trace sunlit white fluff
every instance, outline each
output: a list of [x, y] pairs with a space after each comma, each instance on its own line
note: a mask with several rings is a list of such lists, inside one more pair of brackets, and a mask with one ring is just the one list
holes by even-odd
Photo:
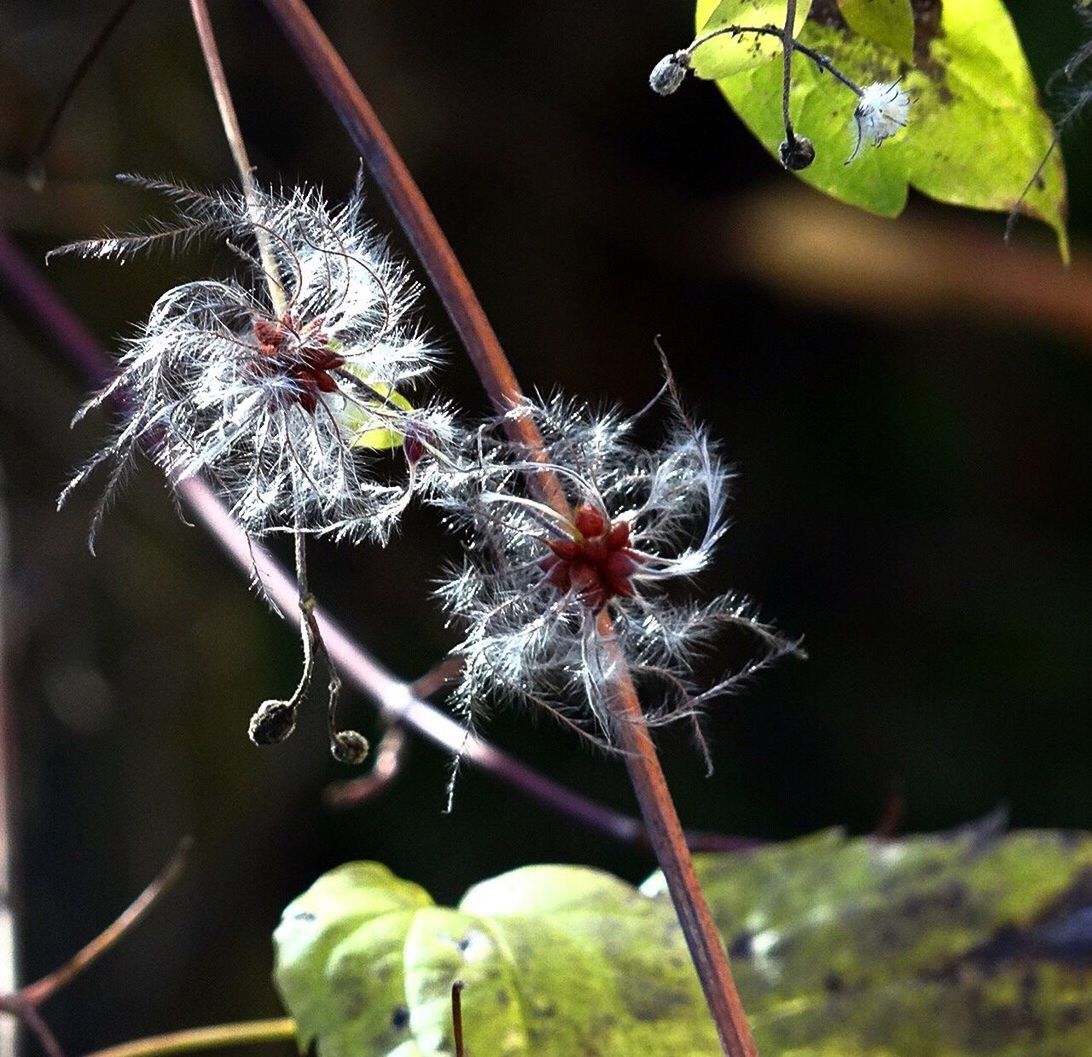
[[895, 82], [876, 82], [863, 87], [853, 117], [856, 133], [856, 143], [847, 164], [855, 159], [864, 143], [878, 146], [908, 124], [911, 100], [910, 95]]
[[[507, 438], [504, 417], [485, 425], [461, 459], [464, 467], [444, 505], [470, 532], [469, 550], [464, 565], [450, 573], [439, 593], [465, 635], [456, 650], [464, 659], [463, 679], [455, 692], [458, 705], [469, 715], [500, 699], [514, 699], [541, 707], [607, 746], [615, 740], [607, 693], [611, 665], [599, 617], [608, 613], [614, 635], [641, 690], [650, 723], [691, 716], [709, 699], [732, 690], [746, 677], [795, 647], [758, 620], [746, 599], [729, 593], [705, 602], [691, 601], [690, 579], [706, 567], [725, 528], [724, 512], [729, 474], [704, 431], [672, 405], [672, 420], [660, 445], [647, 451], [635, 437], [639, 419], [559, 397], [522, 404], [507, 417], [529, 416], [541, 432], [554, 469], [574, 510], [566, 517], [553, 512], [528, 491], [527, 476], [538, 467], [521, 444]], [[739, 627], [758, 645], [758, 657], [699, 689], [697, 670], [724, 630]], [[613, 533], [617, 541], [606, 562], [617, 576], [612, 589], [587, 573], [582, 550], [602, 526], [596, 546]], [[559, 574], [559, 553], [580, 555]]]
[[[123, 260], [140, 250], [164, 244], [173, 247], [210, 235], [237, 252], [243, 263], [240, 277], [192, 281], [164, 292], [122, 355], [119, 375], [85, 405], [76, 418], [113, 399], [122, 403], [122, 421], [113, 439], [80, 471], [61, 495], [61, 501], [101, 463], [111, 470], [92, 528], [92, 538], [104, 507], [136, 453], [143, 448], [174, 482], [203, 474], [221, 491], [244, 528], [253, 535], [277, 531], [329, 533], [339, 537], [385, 539], [415, 486], [425, 484], [429, 471], [419, 456], [445, 443], [452, 427], [447, 409], [437, 405], [414, 407], [406, 398], [434, 363], [433, 351], [407, 316], [418, 291], [362, 218], [359, 186], [344, 206], [331, 208], [316, 189], [298, 188], [285, 193], [260, 192], [251, 204], [237, 192], [204, 193], [158, 181], [127, 178], [172, 197], [179, 216], [140, 235], [75, 243], [53, 252]], [[240, 247], [254, 246], [255, 224], [265, 232], [272, 262], [269, 269]], [[275, 308], [270, 282], [281, 292]]]

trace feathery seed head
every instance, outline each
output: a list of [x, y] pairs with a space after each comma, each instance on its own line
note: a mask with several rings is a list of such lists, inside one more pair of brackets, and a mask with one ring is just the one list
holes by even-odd
[[[724, 530], [724, 508], [729, 475], [704, 432], [674, 407], [674, 421], [660, 447], [645, 451], [632, 437], [637, 420], [614, 409], [599, 412], [563, 398], [523, 403], [509, 414], [534, 418], [572, 507], [563, 514], [537, 501], [527, 492], [526, 477], [541, 468], [526, 449], [505, 437], [502, 418], [489, 423], [473, 438], [443, 504], [470, 532], [468, 558], [441, 586], [439, 595], [466, 635], [455, 651], [464, 657], [463, 680], [455, 692], [457, 705], [469, 713], [491, 700], [514, 699], [541, 707], [605, 745], [613, 740], [607, 687], [612, 665], [602, 631], [604, 613], [635, 678], [654, 688], [661, 704], [647, 716], [654, 723], [694, 714], [709, 698], [729, 691], [743, 678], [794, 647], [757, 620], [746, 600], [728, 594], [701, 605], [685, 599], [690, 579], [707, 565]], [[760, 658], [703, 690], [695, 685], [695, 666], [724, 627], [741, 626], [760, 642]]]
[[908, 124], [911, 96], [895, 82], [875, 82], [863, 88], [853, 115], [857, 135], [856, 144], [847, 164], [856, 158], [864, 142], [877, 146], [894, 135]]
[[[344, 207], [330, 208], [316, 189], [299, 188], [285, 194], [261, 191], [252, 203], [236, 192], [208, 194], [154, 181], [133, 180], [172, 196], [179, 215], [176, 223], [158, 225], [144, 235], [79, 242], [54, 251], [121, 259], [157, 244], [177, 246], [200, 236], [217, 236], [244, 258], [245, 277], [189, 282], [163, 293], [122, 358], [119, 377], [93, 397], [77, 417], [117, 396], [124, 402], [123, 421], [113, 440], [78, 473], [60, 499], [101, 463], [112, 469], [92, 530], [123, 472], [142, 444], [173, 482], [203, 473], [219, 488], [248, 532], [299, 531], [384, 540], [415, 489], [428, 486], [430, 473], [421, 456], [446, 445], [453, 430], [450, 412], [440, 404], [413, 405], [405, 395], [432, 367], [435, 357], [419, 330], [406, 320], [418, 292], [362, 217], [359, 186]], [[252, 240], [256, 229], [266, 237], [266, 263], [237, 249]], [[405, 449], [408, 475], [388, 455]]]

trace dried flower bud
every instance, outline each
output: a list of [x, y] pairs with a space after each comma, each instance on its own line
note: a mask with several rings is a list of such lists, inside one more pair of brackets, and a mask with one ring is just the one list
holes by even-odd
[[657, 63], [651, 72], [649, 79], [650, 88], [659, 95], [666, 96], [674, 93], [683, 82], [690, 68], [690, 53], [685, 50], [681, 50], [664, 57]]
[[355, 730], [342, 730], [334, 733], [332, 737], [330, 746], [332, 755], [338, 762], [348, 765], [358, 765], [366, 759], [370, 749], [369, 741]]
[[808, 167], [815, 161], [815, 150], [813, 144], [807, 137], [793, 136], [791, 140], [785, 140], [780, 144], [779, 151], [781, 161], [786, 170], [794, 172], [800, 171]]
[[288, 701], [274, 699], [264, 701], [251, 718], [248, 731], [250, 739], [255, 745], [263, 746], [281, 743], [289, 737], [295, 729], [297, 716], [296, 706]]
[[424, 440], [412, 426], [404, 434], [403, 445], [403, 453], [407, 463], [411, 468], [416, 467], [425, 454], [427, 450]]

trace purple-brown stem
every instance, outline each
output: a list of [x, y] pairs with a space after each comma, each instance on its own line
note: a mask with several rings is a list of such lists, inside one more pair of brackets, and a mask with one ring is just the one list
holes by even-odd
[[[359, 86], [302, 0], [263, 0], [338, 115], [419, 256], [465, 346], [486, 391], [498, 410], [505, 411], [521, 399], [521, 390], [507, 358], [451, 248], [407, 168]], [[609, 704], [647, 831], [668, 886], [725, 1053], [731, 1057], [758, 1057], [735, 985], [725, 951], [693, 869], [685, 838], [624, 657], [616, 647], [608, 612], [600, 612], [600, 634], [614, 651]], [[529, 482], [556, 511], [571, 520], [571, 507], [558, 477], [549, 469], [550, 458], [540, 435], [526, 416], [507, 422], [529, 454], [542, 467]]]
[[455, 1057], [464, 1057], [463, 1023], [462, 1019], [461, 996], [465, 986], [462, 980], [456, 980], [453, 984], [451, 990], [452, 1021], [454, 1040], [454, 1049]]
[[[648, 838], [667, 880], [669, 891], [724, 1049], [730, 1057], [757, 1057], [757, 1052], [732, 975], [724, 946], [695, 873], [688, 846], [631, 679], [627, 677], [612, 681], [610, 706], [616, 735], [646, 823]], [[605, 643], [609, 663], [625, 671], [625, 659], [618, 647], [608, 614], [605, 609], [599, 613], [599, 635]], [[663, 810], [650, 809], [645, 805], [666, 805]]]
[[20, 989], [22, 999], [36, 1008], [78, 976], [137, 925], [181, 875], [193, 842], [187, 837], [182, 840], [161, 872], [119, 916], [114, 922], [82, 948], [63, 965], [39, 980]]
[[0, 994], [0, 1011], [21, 1020], [32, 1032], [48, 1057], [64, 1057], [64, 1051], [41, 1014], [40, 1006], [83, 972], [137, 925], [181, 875], [192, 842], [186, 837], [180, 844], [162, 871], [120, 915], [116, 920], [61, 966], [44, 977], [17, 990]]

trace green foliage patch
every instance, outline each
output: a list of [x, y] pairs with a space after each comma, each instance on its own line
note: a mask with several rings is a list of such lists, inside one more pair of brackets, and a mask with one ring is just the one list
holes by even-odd
[[[1038, 103], [1037, 92], [1016, 32], [1001, 0], [935, 0], [911, 5], [909, 0], [818, 0], [800, 7], [809, 11], [797, 40], [825, 56], [858, 85], [898, 81], [912, 98], [908, 127], [878, 148], [865, 149], [847, 166], [856, 138], [852, 117], [857, 97], [798, 51], [794, 57], [791, 111], [797, 131], [813, 141], [817, 159], [799, 177], [829, 195], [883, 216], [896, 216], [904, 209], [909, 186], [943, 202], [1006, 212], [1012, 208], [1053, 141], [1053, 125]], [[782, 64], [779, 40], [745, 35], [717, 37], [695, 48], [692, 65], [697, 76], [714, 79], [733, 109], [775, 158], [784, 135], [781, 117]], [[1021, 211], [1046, 222], [1055, 230], [1062, 255], [1067, 256], [1065, 175], [1060, 152], [1055, 151], [1021, 205]], [[696, 19], [699, 35], [726, 24], [757, 24], [741, 0], [697, 0]], [[784, 22], [785, 3], [781, 0], [780, 14], [769, 12], [768, 23]]]
[[[989, 823], [951, 834], [894, 841], [847, 839], [837, 830], [740, 854], [697, 857], [697, 870], [729, 948], [740, 989], [762, 1053], [787, 1057], [1083, 1057], [1092, 1051], [1092, 836], [1048, 831], [1001, 834]], [[711, 1057], [719, 1050], [662, 878], [654, 874], [639, 891], [608, 874], [574, 866], [530, 866], [478, 884], [452, 909], [436, 907], [423, 890], [373, 863], [351, 863], [325, 875], [288, 907], [276, 932], [278, 988], [297, 1023], [301, 1048], [317, 1040], [319, 1057], [415, 1057], [453, 1053], [449, 991], [456, 978], [465, 982], [463, 1005], [468, 1057], [670, 1054], [680, 1057]]]

